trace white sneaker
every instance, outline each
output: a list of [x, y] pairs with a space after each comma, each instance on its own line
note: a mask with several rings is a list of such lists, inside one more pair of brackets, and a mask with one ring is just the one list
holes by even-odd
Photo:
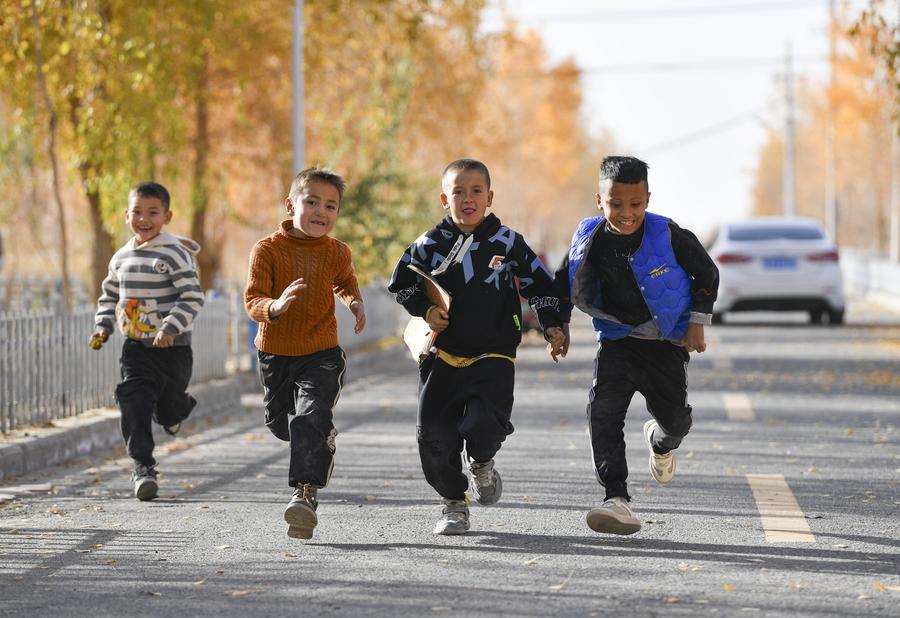
[[595, 532], [623, 535], [629, 535], [638, 532], [641, 527], [639, 520], [634, 516], [626, 499], [621, 497], [615, 497], [605, 501], [600, 507], [589, 510], [586, 518], [587, 524]]
[[468, 463], [468, 468], [472, 476], [472, 483], [471, 485], [472, 493], [478, 503], [484, 506], [492, 505], [498, 502], [502, 494], [502, 480], [499, 473], [494, 466], [494, 460], [492, 459], [486, 462], [480, 463], [470, 460]]
[[443, 506], [441, 519], [436, 524], [432, 534], [439, 535], [458, 535], [465, 534], [470, 528], [469, 518], [468, 497], [467, 494], [464, 500], [454, 500], [442, 499]]
[[670, 452], [666, 454], [659, 454], [655, 453], [652, 447], [652, 433], [658, 425], [657, 421], [653, 420], [649, 420], [644, 424], [643, 431], [646, 443], [650, 453], [649, 462], [649, 467], [651, 474], [656, 481], [661, 484], [667, 484], [672, 480], [675, 474], [676, 462], [674, 452]]

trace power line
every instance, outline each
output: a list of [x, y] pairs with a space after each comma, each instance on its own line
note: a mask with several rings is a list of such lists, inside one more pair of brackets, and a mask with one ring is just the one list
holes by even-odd
[[651, 153], [657, 153], [678, 148], [725, 131], [740, 125], [750, 120], [757, 120], [757, 113], [762, 109], [755, 109], [683, 135], [679, 137], [636, 151], [643, 155]]
[[766, 2], [745, 4], [674, 7], [644, 10], [601, 11], [561, 14], [563, 13], [528, 16], [516, 16], [517, 21], [541, 22], [554, 21], [558, 22], [575, 21], [646, 19], [663, 18], [678, 18], [693, 17], [703, 15], [726, 15], [738, 13], [776, 11], [821, 7], [825, 9], [826, 5], [822, 0], [795, 0], [791, 2]]

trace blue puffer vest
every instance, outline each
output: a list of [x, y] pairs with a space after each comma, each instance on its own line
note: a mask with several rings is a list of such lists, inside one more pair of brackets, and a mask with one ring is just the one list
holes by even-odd
[[[691, 305], [691, 279], [677, 263], [672, 247], [668, 224], [669, 219], [663, 216], [647, 212], [644, 221], [644, 235], [640, 247], [629, 259], [631, 268], [656, 325], [666, 340], [678, 341], [684, 336], [689, 322]], [[593, 317], [592, 322], [598, 339], [619, 339], [628, 336], [634, 327], [623, 324], [604, 311], [599, 279], [586, 268], [588, 253], [596, 231], [605, 218], [599, 216], [583, 220], [574, 234], [569, 253], [569, 280], [572, 304]]]

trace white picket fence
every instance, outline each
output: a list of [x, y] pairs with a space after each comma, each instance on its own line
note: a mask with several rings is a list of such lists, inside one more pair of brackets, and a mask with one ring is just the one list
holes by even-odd
[[[67, 314], [49, 309], [0, 313], [0, 433], [6, 433], [21, 426], [46, 424], [55, 419], [71, 416], [92, 408], [114, 405], [114, 389], [119, 379], [119, 359], [123, 338], [116, 332], [99, 352], [89, 348], [88, 341], [93, 329], [94, 307], [85, 307]], [[209, 298], [194, 324], [193, 343], [194, 364], [192, 383], [226, 377], [230, 346], [229, 339], [241, 335], [230, 332], [243, 323], [232, 316], [234, 303], [225, 297]]]

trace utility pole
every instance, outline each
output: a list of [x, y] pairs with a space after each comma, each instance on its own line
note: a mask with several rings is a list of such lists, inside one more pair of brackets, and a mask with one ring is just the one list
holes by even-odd
[[292, 163], [294, 176], [304, 168], [304, 156], [305, 152], [304, 137], [304, 60], [303, 56], [304, 36], [304, 21], [303, 17], [304, 5], [304, 0], [295, 0], [293, 14], [293, 52], [292, 56], [293, 74], [293, 85], [292, 92], [293, 98], [292, 123], [293, 158]]
[[796, 212], [795, 175], [795, 146], [793, 78], [792, 70], [791, 45], [789, 41], [786, 45], [785, 70], [785, 120], [783, 186], [783, 216], [795, 216]]
[[829, 54], [830, 82], [827, 101], [826, 135], [825, 146], [825, 187], [824, 222], [830, 236], [837, 244], [838, 226], [838, 218], [836, 192], [836, 135], [835, 124], [836, 120], [835, 91], [835, 49], [836, 45], [835, 36], [835, 0], [829, 0]]
[[[889, 260], [894, 263], [900, 263], [900, 107], [895, 104], [894, 119], [896, 124], [892, 126], [892, 157], [890, 211], [889, 223], [891, 227], [889, 237], [890, 241], [889, 248]], [[900, 4], [898, 4], [898, 13], [897, 17], [900, 21]]]

